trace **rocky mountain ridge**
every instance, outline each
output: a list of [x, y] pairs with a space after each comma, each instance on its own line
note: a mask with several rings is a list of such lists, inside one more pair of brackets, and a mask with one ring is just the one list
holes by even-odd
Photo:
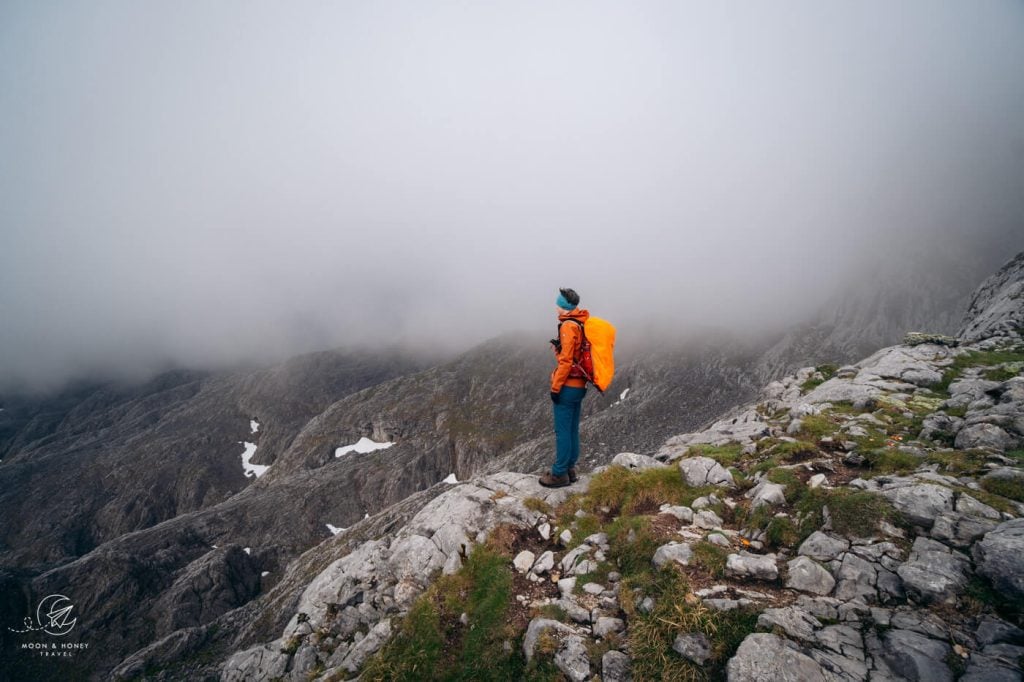
[[[8, 554], [0, 571], [0, 594], [10, 621], [18, 620], [35, 597], [59, 591], [80, 594], [78, 605], [84, 615], [80, 636], [98, 644], [87, 662], [99, 676], [123, 660], [126, 652], [141, 650], [122, 662], [165, 660], [168, 641], [189, 651], [232, 651], [263, 641], [283, 628], [307, 583], [327, 563], [322, 545], [351, 546], [360, 539], [391, 537], [428, 502], [448, 489], [438, 482], [454, 472], [456, 479], [545, 466], [551, 449], [548, 414], [540, 401], [550, 360], [547, 349], [526, 350], [521, 340], [507, 339], [490, 342], [455, 360], [426, 367], [378, 362], [375, 357], [316, 354], [292, 361], [299, 364], [236, 377], [207, 377], [187, 372], [160, 378], [154, 386], [123, 395], [101, 391], [47, 419], [38, 415], [5, 440], [2, 505], [16, 521], [3, 530]], [[679, 427], [696, 427], [755, 394], [764, 349], [739, 343], [709, 342], [705, 348], [639, 353], [620, 368], [616, 394], [589, 399], [583, 439], [595, 444], [588, 466], [604, 465], [624, 448], [653, 453]], [[254, 464], [271, 465], [259, 479], [244, 477], [236, 452], [227, 456], [218, 443], [256, 441]], [[105, 494], [50, 514], [51, 489], [73, 490], [83, 480]], [[398, 442], [386, 451], [358, 457], [334, 457], [336, 447], [362, 437]], [[162, 461], [183, 442], [192, 463]], [[52, 480], [48, 467], [68, 465], [64, 482]], [[330, 540], [325, 520], [349, 530]], [[5, 627], [5, 650], [12, 640]]]
[[[1019, 680], [1024, 646], [1024, 524], [1024, 253], [979, 288], [958, 339], [910, 340], [843, 367], [808, 367], [766, 386], [755, 402], [742, 406], [703, 430], [672, 437], [652, 456], [624, 452], [571, 489], [543, 490], [529, 474], [499, 473], [446, 488], [393, 532], [364, 534], [358, 525], [298, 562], [308, 571], [292, 583], [304, 586], [276, 640], [232, 651], [206, 625], [159, 641], [122, 663], [115, 674], [160, 679], [205, 676], [223, 679], [396, 679], [408, 670], [410, 652], [429, 652], [418, 614], [449, 609], [445, 588], [483, 572], [475, 557], [494, 556], [510, 578], [507, 603], [498, 606], [514, 629], [493, 626], [473, 600], [458, 602], [465, 611], [438, 631], [452, 646], [469, 647], [461, 628], [493, 628], [488, 666], [508, 665], [533, 679], [671, 679], [944, 680]], [[219, 659], [217, 664], [189, 664], [199, 651]], [[444, 678], [444, 659], [427, 668]]]

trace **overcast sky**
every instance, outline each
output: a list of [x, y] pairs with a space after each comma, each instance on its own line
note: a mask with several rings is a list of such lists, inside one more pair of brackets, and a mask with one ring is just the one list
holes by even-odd
[[1024, 5], [1017, 0], [966, 2], [484, 2], [3, 2], [0, 9], [0, 387], [20, 382], [47, 387], [82, 372], [258, 359], [376, 339], [421, 338], [466, 345], [514, 328], [549, 330], [558, 286], [576, 287], [588, 308], [626, 325], [654, 317], [739, 328], [797, 319], [878, 254], [920, 243], [1012, 251], [1024, 247]]

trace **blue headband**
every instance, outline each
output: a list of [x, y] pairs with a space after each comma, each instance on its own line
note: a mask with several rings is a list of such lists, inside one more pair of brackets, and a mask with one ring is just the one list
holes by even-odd
[[568, 311], [574, 310], [577, 306], [568, 302], [568, 301], [564, 296], [560, 294], [556, 301], [556, 305], [561, 308]]

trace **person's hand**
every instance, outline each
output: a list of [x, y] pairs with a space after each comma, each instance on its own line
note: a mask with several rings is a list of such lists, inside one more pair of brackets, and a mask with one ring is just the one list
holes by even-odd
[[550, 396], [553, 403], [557, 404], [559, 401], [559, 393], [557, 392], [550, 392]]

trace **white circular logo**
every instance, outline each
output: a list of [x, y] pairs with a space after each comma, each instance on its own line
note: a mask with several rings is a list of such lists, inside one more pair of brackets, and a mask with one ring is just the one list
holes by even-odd
[[58, 594], [51, 594], [41, 600], [37, 608], [36, 618], [41, 629], [51, 635], [58, 636], [64, 635], [72, 630], [77, 621], [77, 617], [72, 618], [71, 613], [74, 607], [72, 603], [66, 596]]

